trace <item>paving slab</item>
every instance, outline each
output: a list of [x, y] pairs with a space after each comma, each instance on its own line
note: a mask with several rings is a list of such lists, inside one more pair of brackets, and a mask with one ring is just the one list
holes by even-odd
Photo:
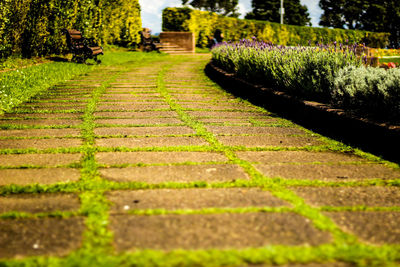
[[197, 120], [203, 123], [210, 124], [237, 124], [245, 126], [251, 126], [251, 123], [248, 119], [244, 118], [199, 118]]
[[136, 167], [100, 169], [100, 173], [104, 178], [115, 181], [124, 182], [145, 182], [150, 184], [154, 184], [166, 182], [183, 182], [181, 183], [198, 181], [215, 182], [221, 182], [232, 181], [238, 179], [250, 179], [247, 175], [238, 165], [224, 164], [211, 165], [193, 165], [171, 166], [154, 166]]
[[350, 154], [330, 152], [292, 151], [246, 151], [242, 152], [236, 152], [237, 156], [242, 159], [247, 161], [263, 163], [310, 163], [317, 162], [326, 163], [333, 162], [331, 163], [340, 162], [363, 162], [368, 161], [360, 157]]
[[102, 152], [96, 153], [95, 157], [99, 164], [132, 164], [145, 163], [149, 164], [164, 163], [169, 163], [200, 162], [224, 162], [228, 160], [222, 153], [210, 152], [181, 152], [178, 151], [174, 152]]
[[49, 125], [47, 126], [54, 125], [66, 125], [76, 126], [81, 124], [82, 122], [81, 120], [69, 119], [18, 119], [16, 120], [0, 120], [0, 125], [25, 125], [32, 126], [36, 125], [38, 126], [42, 126]]
[[68, 168], [54, 168], [50, 169], [0, 169], [0, 186], [15, 184], [18, 185], [41, 184], [52, 184], [60, 182], [71, 182], [78, 181], [80, 177], [80, 171], [76, 169]]
[[163, 127], [107, 127], [94, 128], [96, 129], [94, 131], [96, 135], [116, 135], [135, 136], [158, 135], [162, 136], [163, 135], [174, 135], [191, 134], [195, 134], [195, 132], [192, 128], [184, 126], [165, 126]]
[[231, 126], [206, 126], [207, 130], [215, 134], [236, 134], [236, 135], [240, 134], [263, 135], [303, 135], [307, 134], [303, 130], [295, 128], [283, 127], [259, 127]]
[[214, 104], [202, 103], [192, 102], [194, 103], [180, 103], [181, 106], [186, 109], [197, 109], [212, 110], [216, 111], [218, 110], [225, 111], [229, 110], [248, 111], [252, 111], [256, 109], [252, 107], [251, 107], [236, 105], [218, 105]]
[[7, 167], [14, 167], [24, 165], [24, 166], [28, 165], [41, 166], [50, 166], [65, 165], [73, 163], [77, 163], [80, 162], [82, 155], [78, 153], [74, 154], [0, 154], [0, 166]]
[[105, 117], [126, 118], [143, 118], [166, 117], [177, 118], [178, 116], [176, 112], [172, 111], [145, 111], [141, 112], [95, 112], [94, 115], [96, 118]]
[[288, 206], [288, 203], [273, 196], [270, 192], [255, 188], [232, 188], [226, 189], [223, 188], [219, 189], [171, 189], [123, 191], [112, 191], [107, 194], [109, 200], [114, 203], [112, 210], [114, 212], [123, 212], [129, 210], [164, 209], [170, 210], [185, 209], [223, 208], [258, 207], [273, 207]]
[[279, 177], [287, 179], [321, 180], [324, 181], [354, 181], [368, 179], [400, 179], [400, 172], [389, 168], [379, 164], [368, 164], [346, 165], [326, 165], [318, 164], [296, 165], [278, 164], [276, 165], [260, 164], [254, 166], [267, 177]]
[[7, 113], [1, 116], [0, 117], [1, 118], [34, 118], [53, 119], [59, 119], [70, 118], [74, 119], [79, 118], [83, 116], [83, 113], [18, 113]]
[[97, 107], [97, 111], [115, 110], [120, 111], [145, 111], [159, 109], [168, 109], [171, 107], [168, 105], [149, 105], [151, 104], [143, 105], [113, 105], [99, 104]]
[[260, 247], [268, 245], [317, 245], [329, 242], [331, 239], [330, 234], [319, 231], [312, 226], [311, 222], [297, 214], [289, 213], [247, 213], [241, 214], [223, 213], [221, 214], [164, 215], [152, 216], [115, 215], [111, 217], [111, 229], [113, 230], [115, 239], [114, 243], [117, 251], [144, 249], [159, 249], [163, 250], [184, 249], [228, 249], [252, 247]]
[[128, 119], [98, 119], [94, 121], [98, 124], [121, 125], [147, 125], [168, 124], [182, 124], [182, 121], [177, 118], [130, 118]]
[[382, 211], [378, 212], [324, 212], [325, 215], [329, 217], [340, 227], [346, 232], [352, 233], [357, 236], [363, 241], [370, 243], [379, 245], [388, 244], [400, 244], [400, 227], [399, 223], [400, 219], [400, 212], [385, 212]]
[[133, 93], [125, 94], [117, 94], [113, 93], [115, 94], [105, 94], [100, 97], [100, 101], [109, 100], [121, 101], [120, 100], [126, 101], [144, 100], [148, 100], [152, 99], [157, 100], [163, 100], [163, 99], [159, 93], [149, 94], [131, 94]]
[[141, 147], [160, 147], [183, 146], [199, 146], [210, 145], [201, 138], [197, 137], [146, 137], [144, 138], [114, 138], [96, 139], [96, 145], [102, 147], [126, 147], [130, 148]]
[[250, 118], [257, 117], [261, 116], [262, 117], [266, 116], [268, 119], [268, 114], [264, 113], [257, 112], [253, 112], [229, 111], [186, 111], [189, 115], [197, 118], [202, 117], [206, 117], [227, 118], [232, 118], [230, 117], [237, 118]]
[[85, 110], [86, 106], [86, 105], [79, 106], [75, 105], [56, 105], [54, 106], [44, 106], [36, 107], [20, 106], [15, 109], [16, 110], [27, 110], [31, 112], [37, 111], [42, 112], [45, 110], [52, 111], [71, 110], [81, 111]]
[[74, 103], [73, 104], [69, 103], [65, 103], [49, 102], [42, 102], [34, 101], [36, 102], [29, 103], [25, 103], [19, 106], [19, 107], [26, 108], [51, 108], [56, 107], [56, 108], [63, 104], [66, 105], [77, 108], [82, 108], [86, 107], [87, 103], [88, 102], [80, 102], [74, 101]]
[[45, 136], [54, 137], [60, 137], [71, 136], [75, 137], [80, 136], [80, 129], [74, 129], [68, 128], [66, 129], [32, 129], [10, 130], [0, 130], [0, 136], [5, 137], [47, 137]]
[[0, 213], [15, 211], [21, 212], [36, 213], [46, 212], [63, 211], [75, 211], [79, 210], [80, 206], [80, 202], [78, 196], [74, 194], [19, 194], [15, 195], [0, 196]]
[[0, 149], [22, 149], [33, 148], [40, 149], [61, 148], [69, 148], [78, 147], [82, 145], [82, 141], [78, 139], [65, 139], [59, 138], [61, 139], [32, 139], [10, 140], [0, 140]]
[[0, 220], [0, 258], [20, 258], [26, 256], [51, 255], [54, 256], [65, 256], [72, 251], [77, 249], [81, 246], [84, 227], [84, 222], [83, 218], [67, 218], [63, 219], [53, 218], [44, 218], [40, 219], [20, 219]]
[[296, 194], [305, 199], [308, 204], [315, 206], [357, 206], [380, 207], [400, 206], [400, 188], [397, 187], [370, 186], [366, 187], [295, 187], [291, 188]]
[[229, 146], [234, 146], [257, 147], [267, 147], [271, 146], [284, 147], [295, 147], [312, 146], [316, 146], [326, 144], [316, 138], [310, 137], [293, 136], [283, 135], [268, 135], [266, 136], [217, 136], [217, 139], [223, 144]]

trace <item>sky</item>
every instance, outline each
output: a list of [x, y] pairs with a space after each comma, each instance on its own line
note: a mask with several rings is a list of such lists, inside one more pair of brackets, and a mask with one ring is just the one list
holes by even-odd
[[[141, 8], [141, 12], [142, 22], [143, 27], [150, 28], [153, 34], [161, 32], [162, 14], [162, 10], [167, 7], [180, 7], [182, 2], [181, 0], [139, 0]], [[312, 26], [318, 27], [319, 19], [322, 13], [322, 11], [318, 5], [319, 0], [300, 0], [301, 4], [306, 5], [310, 14]], [[251, 0], [239, 0], [239, 13], [241, 13], [240, 18], [243, 18], [245, 14], [251, 11]]]

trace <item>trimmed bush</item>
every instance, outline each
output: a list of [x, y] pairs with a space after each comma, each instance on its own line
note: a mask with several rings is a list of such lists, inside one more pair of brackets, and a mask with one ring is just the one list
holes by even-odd
[[351, 65], [359, 66], [362, 64], [360, 59], [355, 56], [354, 51], [354, 47], [342, 47], [343, 52], [338, 48], [324, 46], [316, 47], [287, 47], [270, 45], [263, 42], [244, 40], [238, 43], [218, 45], [212, 49], [213, 62], [218, 66], [227, 71], [233, 73], [246, 80], [288, 92], [293, 95], [312, 100], [329, 101], [331, 97], [331, 92], [337, 72], [344, 67]]
[[195, 33], [197, 46], [203, 47], [207, 45], [207, 37], [212, 36], [216, 29], [222, 30], [226, 40], [236, 41], [242, 39], [248, 39], [254, 36], [260, 40], [269, 41], [276, 44], [292, 46], [301, 45], [308, 45], [310, 41], [313, 44], [318, 43], [330, 43], [335, 41], [338, 43], [364, 43], [368, 46], [373, 47], [385, 47], [388, 43], [389, 33], [375, 33], [363, 31], [336, 29], [320, 28], [286, 25], [263, 21], [238, 19], [229, 17], [220, 16], [215, 13], [184, 8], [167, 8], [163, 10], [163, 31], [189, 31]]
[[333, 102], [342, 107], [349, 107], [367, 112], [377, 114], [386, 118], [400, 119], [400, 69], [390, 69], [386, 70], [381, 68], [348, 66], [340, 70], [339, 71], [334, 81], [334, 88], [332, 94], [332, 98]]
[[66, 49], [64, 37], [61, 33], [61, 29], [66, 28], [74, 28], [82, 31], [85, 37], [89, 38], [93, 38], [102, 45], [109, 44], [121, 44], [130, 45], [140, 41], [140, 37], [138, 33], [141, 29], [140, 7], [138, 0], [75, 0], [71, 1], [55, 0], [2, 0], [0, 3], [0, 34], [2, 37], [0, 40], [0, 58], [4, 58], [12, 54], [21, 54], [26, 57], [62, 53]]

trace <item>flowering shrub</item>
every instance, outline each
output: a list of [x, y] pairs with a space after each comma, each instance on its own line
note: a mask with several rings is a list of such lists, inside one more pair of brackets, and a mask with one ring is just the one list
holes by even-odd
[[334, 82], [334, 88], [332, 94], [332, 100], [337, 104], [343, 107], [349, 107], [358, 109], [383, 116], [387, 118], [398, 119], [400, 118], [400, 69], [395, 68], [386, 70], [381, 68], [349, 66], [339, 70]]
[[371, 53], [372, 52], [374, 56], [378, 57], [395, 56], [400, 56], [400, 49], [372, 49]]
[[194, 32], [197, 46], [204, 47], [208, 44], [207, 36], [212, 36], [217, 29], [221, 30], [224, 36], [225, 40], [237, 41], [243, 38], [251, 38], [253, 35], [262, 40], [269, 41], [275, 44], [286, 45], [307, 45], [309, 39], [312, 43], [321, 42], [331, 42], [335, 41], [340, 42], [347, 40], [351, 43], [365, 43], [370, 47], [385, 47], [388, 43], [389, 33], [360, 31], [360, 30], [335, 29], [289, 25], [276, 23], [267, 21], [240, 19], [222, 16], [212, 12], [189, 9], [190, 8], [167, 8], [163, 10], [162, 19], [162, 31], [185, 31]]
[[290, 47], [276, 46], [262, 42], [259, 42], [254, 39], [252, 41], [246, 40], [231, 44], [225, 43], [212, 48], [213, 62], [226, 71], [234, 73], [240, 77], [250, 81], [254, 81], [267, 87], [273, 87], [301, 97], [317, 100], [329, 101], [331, 97], [331, 92], [336, 74], [341, 68], [351, 65], [358, 66], [362, 64], [360, 59], [355, 56], [354, 51], [354, 47], [342, 46], [343, 45], [308, 47]]

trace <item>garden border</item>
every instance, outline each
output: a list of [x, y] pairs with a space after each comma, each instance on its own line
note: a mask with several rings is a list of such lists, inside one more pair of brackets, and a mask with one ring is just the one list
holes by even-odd
[[317, 132], [339, 140], [367, 151], [378, 155], [400, 164], [400, 153], [396, 151], [400, 149], [400, 126], [381, 123], [368, 118], [362, 118], [354, 114], [350, 114], [344, 110], [333, 107], [328, 104], [319, 103], [314, 101], [308, 101], [299, 99], [284, 92], [265, 87], [261, 85], [251, 83], [235, 76], [235, 74], [229, 73], [217, 67], [210, 61], [206, 66], [204, 71], [208, 77], [217, 83], [223, 88], [232, 92], [243, 98], [265, 107], [272, 112], [275, 112]]

